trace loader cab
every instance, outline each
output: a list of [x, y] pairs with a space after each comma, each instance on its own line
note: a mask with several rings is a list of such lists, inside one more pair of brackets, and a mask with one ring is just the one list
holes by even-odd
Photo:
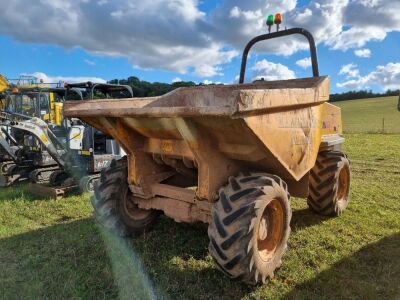
[[[7, 93], [5, 98], [5, 102], [4, 111], [16, 115], [29, 118], [36, 117], [40, 117], [40, 105], [44, 104], [43, 111], [47, 108], [48, 104], [47, 103], [48, 99], [45, 94], [41, 94], [35, 89], [28, 88], [26, 89], [16, 89]], [[26, 132], [17, 129], [9, 128], [7, 130], [16, 140], [20, 145], [26, 145], [27, 142], [29, 146], [37, 146], [38, 142], [33, 140], [28, 142]]]
[[11, 93], [6, 96], [5, 107], [4, 109], [9, 112], [19, 114], [30, 117], [40, 117], [41, 113], [48, 112], [49, 105], [48, 102], [48, 96], [45, 94], [41, 94], [35, 91], [23, 91], [19, 92], [15, 92]]
[[[113, 158], [120, 157], [124, 155], [123, 151], [112, 137], [105, 134], [99, 130], [77, 119], [72, 119], [68, 137], [68, 149], [77, 156], [80, 163], [85, 166], [86, 172], [91, 173], [99, 172], [110, 163]], [[83, 100], [125, 98], [134, 97], [131, 86], [121, 85], [86, 82], [84, 83], [66, 84], [67, 92], [66, 99], [71, 101], [69, 89], [77, 89], [81, 91]]]

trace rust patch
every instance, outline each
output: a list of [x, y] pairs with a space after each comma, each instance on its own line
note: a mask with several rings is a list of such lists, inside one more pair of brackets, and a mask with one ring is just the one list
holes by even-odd
[[164, 153], [173, 153], [173, 144], [171, 140], [162, 140], [161, 143], [161, 148]]

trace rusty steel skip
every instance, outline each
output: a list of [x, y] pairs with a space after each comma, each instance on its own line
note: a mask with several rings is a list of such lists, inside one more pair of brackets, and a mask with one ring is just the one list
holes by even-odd
[[[77, 117], [115, 138], [127, 153], [126, 172], [130, 205], [141, 211], [159, 210], [179, 222], [191, 222], [200, 221], [209, 222], [210, 250], [219, 268], [231, 277], [240, 277], [244, 281], [252, 284], [273, 276], [274, 269], [280, 266], [281, 257], [286, 249], [291, 213], [288, 195], [307, 198], [310, 208], [321, 214], [338, 214], [347, 206], [350, 175], [347, 158], [339, 151], [343, 140], [340, 108], [327, 103], [329, 96], [329, 77], [319, 76], [314, 42], [311, 35], [303, 29], [298, 28], [260, 36], [250, 42], [243, 56], [241, 79], [243, 83], [248, 50], [258, 41], [287, 35], [300, 34], [306, 36], [310, 44], [314, 76], [309, 78], [266, 82], [258, 80], [250, 84], [180, 88], [160, 97], [67, 102], [64, 106], [65, 117]], [[95, 208], [104, 192], [101, 182], [93, 203]], [[118, 171], [110, 171], [110, 176]], [[343, 184], [335, 184], [335, 179]], [[334, 195], [343, 195], [341, 199]], [[244, 216], [250, 210], [249, 217]]]

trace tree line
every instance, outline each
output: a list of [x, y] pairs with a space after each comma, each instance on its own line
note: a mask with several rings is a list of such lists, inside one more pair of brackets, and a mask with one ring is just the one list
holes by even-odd
[[349, 100], [361, 99], [370, 98], [380, 97], [395, 96], [399, 96], [400, 92], [400, 90], [390, 90], [390, 89], [383, 93], [375, 93], [370, 90], [349, 91], [349, 92], [331, 94], [330, 97], [330, 102], [342, 101]]

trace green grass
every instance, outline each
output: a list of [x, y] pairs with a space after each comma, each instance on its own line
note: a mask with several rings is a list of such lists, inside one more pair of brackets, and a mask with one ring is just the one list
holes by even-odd
[[[120, 239], [99, 227], [92, 219], [89, 195], [75, 196], [60, 200], [49, 200], [37, 199], [28, 193], [24, 185], [0, 190], [0, 299], [66, 298], [71, 299], [144, 299], [157, 298], [186, 299], [190, 298], [299, 299], [330, 299], [337, 298], [372, 299], [400, 299], [400, 261], [400, 134], [379, 135], [375, 134], [347, 134], [345, 148], [352, 164], [352, 179], [351, 202], [347, 211], [340, 218], [328, 218], [315, 215], [308, 210], [304, 199], [293, 199], [292, 232], [282, 268], [276, 272], [276, 277], [263, 286], [249, 287], [230, 280], [216, 270], [208, 253], [207, 224], [178, 224], [164, 216], [154, 230], [137, 239]], [[342, 107], [345, 132], [382, 132], [382, 118], [385, 118], [385, 132], [400, 133], [400, 113], [396, 111], [397, 97], [357, 100], [334, 103]]]
[[[392, 133], [400, 133], [400, 113], [397, 109], [397, 105], [398, 97], [382, 97], [376, 98], [336, 102], [332, 104], [342, 107], [342, 114], [344, 130], [349, 133], [375, 133], [379, 132]], [[384, 120], [384, 127], [383, 124], [383, 118]]]
[[119, 239], [100, 229], [92, 219], [88, 195], [71, 197], [60, 200], [41, 200], [27, 194], [24, 186], [0, 190], [0, 299], [33, 299], [38, 298], [61, 299], [147, 299], [157, 297], [176, 299], [237, 299], [241, 298], [248, 299], [399, 299], [400, 295], [400, 135], [348, 134], [345, 147], [352, 163], [352, 176], [351, 203], [345, 213], [339, 218], [327, 218], [310, 213], [304, 199], [293, 199], [292, 232], [282, 268], [277, 271], [275, 278], [263, 286], [249, 287], [230, 280], [216, 269], [208, 252], [207, 225], [176, 223], [164, 216], [154, 230], [139, 238], [131, 240]]

